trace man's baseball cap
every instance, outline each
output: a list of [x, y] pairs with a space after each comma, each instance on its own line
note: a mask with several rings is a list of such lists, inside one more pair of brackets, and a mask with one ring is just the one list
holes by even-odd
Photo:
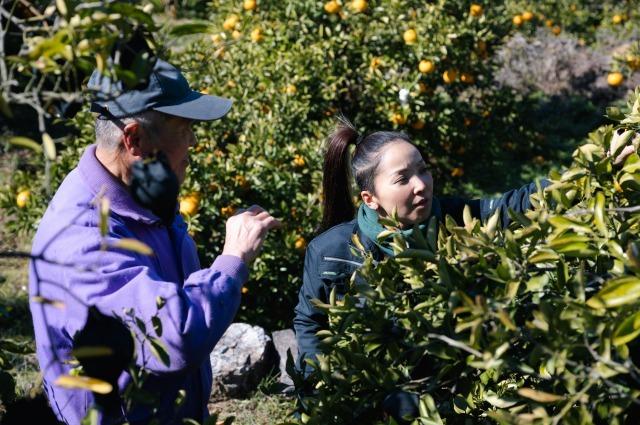
[[96, 99], [91, 105], [91, 111], [96, 112], [107, 118], [123, 118], [149, 110], [153, 110], [179, 117], [201, 121], [217, 120], [227, 114], [232, 104], [230, 99], [204, 94], [191, 89], [186, 79], [177, 68], [165, 61], [157, 59], [147, 79], [147, 84], [128, 90], [121, 81], [113, 82], [111, 78], [102, 74], [96, 69], [92, 74], [88, 83], [88, 89], [96, 94]]

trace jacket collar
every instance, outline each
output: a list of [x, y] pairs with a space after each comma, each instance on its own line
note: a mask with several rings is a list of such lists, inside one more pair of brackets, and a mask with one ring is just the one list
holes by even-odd
[[[384, 257], [384, 253], [380, 249], [375, 243], [375, 242], [365, 235], [363, 231], [358, 227], [357, 218], [354, 222], [354, 226], [352, 234], [357, 236], [363, 247], [364, 247], [365, 251], [371, 253], [374, 260], [377, 261], [381, 261]], [[354, 249], [357, 252], [361, 251], [352, 243], [354, 242], [350, 241], [349, 242], [350, 247]]]
[[130, 194], [128, 189], [123, 183], [110, 173], [96, 157], [96, 144], [89, 146], [84, 152], [79, 162], [78, 169], [84, 180], [94, 196], [102, 194], [109, 199], [111, 211], [120, 216], [126, 217], [147, 224], [154, 224], [162, 222], [157, 216], [150, 211], [137, 204]]

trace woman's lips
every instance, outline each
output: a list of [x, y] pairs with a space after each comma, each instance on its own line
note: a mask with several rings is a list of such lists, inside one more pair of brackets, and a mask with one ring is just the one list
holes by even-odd
[[428, 206], [430, 202], [430, 199], [426, 198], [425, 198], [413, 204], [415, 208], [422, 207], [424, 207], [423, 208]]

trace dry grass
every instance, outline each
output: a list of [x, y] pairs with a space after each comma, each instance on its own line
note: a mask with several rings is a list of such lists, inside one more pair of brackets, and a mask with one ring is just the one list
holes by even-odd
[[[5, 338], [10, 338], [20, 341], [29, 341], [33, 343], [33, 334], [32, 323], [28, 305], [28, 263], [27, 259], [9, 258], [0, 258], [0, 337]], [[18, 396], [24, 396], [39, 388], [40, 382], [37, 362], [34, 354], [20, 356], [13, 356], [9, 358], [16, 383]], [[24, 238], [17, 237], [4, 231], [3, 221], [7, 218], [0, 215], [0, 252], [15, 251], [28, 251], [30, 243]], [[1, 167], [0, 172], [0, 185], [7, 178], [6, 167]], [[11, 161], [0, 161], [6, 164]]]
[[248, 399], [232, 399], [209, 404], [209, 411], [212, 413], [218, 413], [220, 421], [221, 420], [230, 416], [235, 416], [234, 424], [239, 425], [271, 425], [286, 422], [290, 417], [288, 416], [294, 407], [294, 401], [292, 398], [279, 395], [266, 395], [258, 392]]

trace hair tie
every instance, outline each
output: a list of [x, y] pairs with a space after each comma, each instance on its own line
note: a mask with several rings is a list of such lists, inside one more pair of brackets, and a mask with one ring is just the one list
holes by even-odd
[[359, 134], [356, 140], [355, 145], [357, 146], [364, 140], [365, 136], [363, 134]]

